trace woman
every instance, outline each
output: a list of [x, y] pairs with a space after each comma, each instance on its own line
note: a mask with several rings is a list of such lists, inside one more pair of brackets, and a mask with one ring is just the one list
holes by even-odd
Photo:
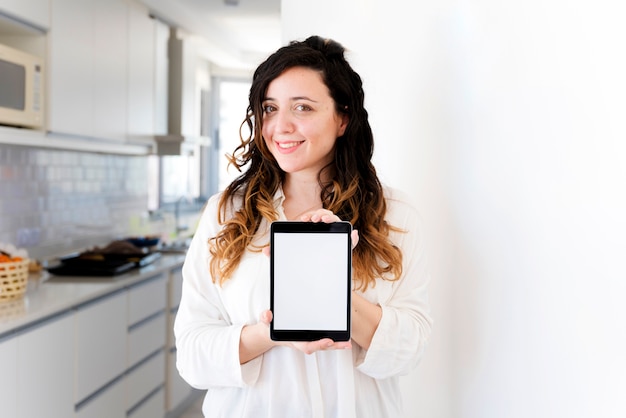
[[[238, 168], [248, 167], [225, 191], [209, 199], [183, 266], [183, 293], [175, 324], [177, 366], [182, 377], [195, 388], [208, 389], [202, 410], [206, 417], [401, 417], [399, 376], [408, 373], [418, 362], [431, 329], [427, 293], [428, 280], [417, 214], [401, 194], [381, 185], [372, 164], [373, 137], [364, 103], [361, 79], [344, 58], [344, 48], [334, 41], [314, 36], [278, 49], [254, 73], [245, 123], [251, 132], [229, 159]], [[351, 322], [352, 342], [336, 342], [328, 339], [297, 343], [275, 342], [269, 338], [269, 266], [268, 251], [270, 222], [277, 220], [296, 220], [316, 222], [350, 221], [353, 226], [353, 285]]]

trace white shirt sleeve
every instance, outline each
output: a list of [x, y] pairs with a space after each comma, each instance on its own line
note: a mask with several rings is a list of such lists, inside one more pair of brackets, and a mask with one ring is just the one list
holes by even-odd
[[219, 226], [217, 222], [217, 204], [220, 196], [214, 196], [209, 200], [201, 218], [186, 257], [183, 267], [182, 297], [176, 317], [174, 327], [177, 351], [177, 367], [180, 374], [191, 386], [200, 389], [207, 389], [213, 387], [240, 387], [253, 384], [258, 377], [262, 356], [251, 361], [242, 366], [239, 361], [239, 344], [241, 331], [245, 323], [233, 323], [221, 299], [219, 285], [213, 283], [209, 270], [209, 261], [208, 240], [217, 233]]
[[421, 221], [418, 213], [399, 192], [386, 189], [391, 194], [387, 199], [387, 221], [392, 225], [400, 228], [406, 232], [392, 232], [392, 241], [401, 249], [403, 256], [403, 271], [400, 280], [392, 282], [378, 280], [374, 289], [368, 289], [363, 296], [374, 303], [378, 303], [382, 309], [382, 317], [368, 350], [358, 350], [356, 364], [359, 371], [373, 378], [380, 379], [409, 373], [420, 360], [431, 331], [432, 321], [429, 313], [428, 288], [430, 278], [427, 266], [424, 235], [420, 225]]

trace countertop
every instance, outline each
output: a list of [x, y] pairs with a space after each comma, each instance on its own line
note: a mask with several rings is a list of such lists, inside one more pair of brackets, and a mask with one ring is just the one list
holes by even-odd
[[14, 301], [0, 302], [0, 340], [36, 323], [64, 313], [81, 305], [106, 295], [131, 286], [158, 274], [182, 266], [185, 256], [181, 254], [164, 254], [161, 258], [146, 266], [117, 276], [97, 277], [73, 277], [52, 275], [45, 271], [37, 274], [30, 274], [27, 291], [23, 297]]

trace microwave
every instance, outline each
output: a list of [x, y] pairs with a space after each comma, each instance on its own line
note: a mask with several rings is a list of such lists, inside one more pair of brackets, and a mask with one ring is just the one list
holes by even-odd
[[44, 114], [43, 89], [44, 77], [42, 60], [37, 57], [4, 45], [0, 44], [0, 125], [5, 125], [37, 129], [43, 127]]

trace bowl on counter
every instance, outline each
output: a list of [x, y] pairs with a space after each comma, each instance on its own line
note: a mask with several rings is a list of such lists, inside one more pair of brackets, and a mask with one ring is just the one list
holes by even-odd
[[126, 241], [136, 246], [137, 247], [142, 248], [153, 247], [159, 244], [160, 240], [161, 240], [159, 236], [143, 236], [139, 237], [132, 237], [126, 238]]

